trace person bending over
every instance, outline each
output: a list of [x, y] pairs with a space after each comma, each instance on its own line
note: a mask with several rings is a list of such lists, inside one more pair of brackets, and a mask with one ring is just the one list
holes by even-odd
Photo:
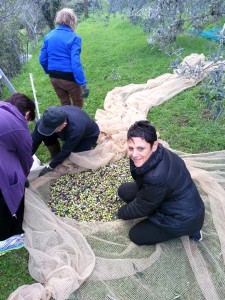
[[27, 122], [35, 120], [35, 105], [33, 101], [23, 94], [19, 93], [16, 93], [5, 101], [0, 101], [0, 151], [1, 155], [0, 166], [0, 256], [11, 250], [21, 248], [24, 244], [24, 238], [22, 226], [24, 215], [24, 200], [25, 188], [28, 176], [33, 163], [32, 152], [32, 141]]
[[44, 37], [44, 42], [39, 57], [39, 61], [45, 72], [45, 73], [49, 75], [51, 83], [62, 105], [71, 105], [71, 103], [79, 108], [83, 108], [83, 98], [87, 98], [89, 94], [89, 90], [87, 86], [87, 82], [84, 73], [80, 57], [82, 41], [80, 37], [74, 31], [77, 25], [77, 18], [72, 9], [65, 8], [57, 12], [55, 22], [57, 26]]
[[[73, 152], [80, 152], [92, 149], [96, 144], [99, 134], [99, 128], [97, 124], [86, 112], [75, 106], [66, 105], [61, 107], [51, 106], [46, 109], [41, 119], [36, 124], [34, 131], [32, 132], [33, 148], [33, 154], [36, 152], [40, 144], [44, 142], [50, 153], [52, 159], [48, 167], [46, 167], [41, 171], [39, 177], [53, 170], [69, 156]], [[61, 149], [58, 139], [62, 140], [64, 142]]]
[[166, 148], [157, 141], [157, 135], [155, 127], [148, 121], [137, 121], [130, 127], [127, 134], [128, 154], [130, 158], [130, 169], [134, 182], [129, 182], [121, 184], [118, 189], [118, 196], [127, 203], [118, 209], [118, 218], [125, 220], [140, 218], [145, 217], [130, 229], [129, 234], [131, 241], [138, 245], [152, 245], [183, 236], [188, 235], [192, 240], [199, 241], [202, 239], [201, 230], [203, 225], [205, 209], [204, 204], [187, 168], [183, 160], [178, 156]]

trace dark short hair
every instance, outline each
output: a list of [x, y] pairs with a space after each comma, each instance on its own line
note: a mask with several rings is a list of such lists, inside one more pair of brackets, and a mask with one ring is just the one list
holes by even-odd
[[24, 117], [25, 117], [26, 113], [29, 112], [29, 121], [33, 121], [35, 118], [35, 103], [29, 98], [24, 94], [20, 93], [16, 93], [14, 94], [6, 100], [8, 102], [17, 107], [17, 108]]
[[139, 137], [143, 139], [147, 142], [152, 146], [157, 139], [157, 135], [155, 127], [147, 120], [142, 120], [140, 121], [136, 121], [133, 125], [132, 124], [128, 130], [127, 135], [127, 140], [129, 140], [135, 137]]

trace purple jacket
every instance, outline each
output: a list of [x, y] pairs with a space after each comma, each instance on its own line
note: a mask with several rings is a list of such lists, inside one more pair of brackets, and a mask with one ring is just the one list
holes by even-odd
[[26, 179], [29, 174], [33, 162], [32, 151], [32, 140], [28, 126], [24, 116], [20, 113], [16, 107], [3, 101], [0, 101], [0, 189], [7, 205], [12, 215], [14, 215], [17, 211], [24, 193]]

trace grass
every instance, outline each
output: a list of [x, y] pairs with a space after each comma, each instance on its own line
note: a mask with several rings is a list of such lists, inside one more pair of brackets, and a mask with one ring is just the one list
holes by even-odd
[[6, 300], [10, 294], [11, 293], [20, 286], [26, 284], [30, 284], [35, 282], [31, 277], [28, 270], [28, 252], [24, 249], [18, 249], [8, 253], [2, 256], [0, 256], [0, 278], [1, 282], [0, 289], [0, 300]]
[[178, 150], [190, 153], [194, 153], [209, 152], [219, 150], [223, 150], [225, 145], [224, 140], [225, 131], [224, 118], [221, 118], [219, 122], [214, 122], [211, 117], [208, 111], [205, 109], [204, 104], [198, 97], [200, 90], [200, 86], [186, 91], [178, 95], [171, 101], [170, 100], [159, 107], [154, 107], [148, 115], [148, 119], [152, 121], [158, 130], [162, 139], [167, 141], [172, 148]]
[[[83, 44], [82, 54], [81, 58], [90, 90], [90, 95], [85, 104], [84, 110], [94, 117], [97, 108], [103, 108], [104, 99], [108, 92], [118, 86], [122, 86], [132, 83], [145, 83], [149, 78], [154, 78], [167, 72], [172, 72], [169, 68], [170, 58], [156, 48], [152, 49], [146, 42], [146, 37], [141, 28], [130, 25], [126, 20], [112, 19], [109, 26], [104, 26], [95, 19], [91, 18], [78, 25], [77, 32], [82, 36]], [[204, 103], [198, 99], [201, 87], [197, 86], [177, 95], [172, 99], [157, 107], [152, 108], [147, 117], [153, 122], [160, 134], [161, 138], [167, 141], [173, 149], [186, 152], [195, 153], [224, 150], [225, 122], [225, 116], [221, 117], [218, 122], [213, 122], [209, 114], [204, 108]], [[32, 59], [25, 64], [21, 74], [11, 81], [17, 91], [33, 97], [29, 76], [29, 72], [33, 74], [36, 93], [41, 114], [48, 105], [59, 105], [59, 101], [48, 79], [38, 62], [38, 57], [42, 41], [32, 54]], [[34, 282], [27, 270], [28, 254], [24, 248], [13, 252], [8, 253], [0, 258], [0, 276], [1, 280], [0, 291], [0, 300], [4, 300], [18, 287], [23, 284], [29, 284]], [[177, 44], [185, 49], [184, 57], [192, 53], [201, 53], [208, 54], [210, 49], [216, 48], [217, 44], [199, 37], [187, 36], [178, 37]], [[37, 155], [45, 163], [50, 157], [43, 147], [39, 147]], [[5, 98], [9, 96], [9, 91], [5, 91]], [[30, 128], [32, 131], [33, 123]]]

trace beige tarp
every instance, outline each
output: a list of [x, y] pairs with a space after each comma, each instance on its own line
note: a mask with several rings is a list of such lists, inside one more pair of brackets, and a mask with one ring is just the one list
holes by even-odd
[[[37, 179], [38, 171], [33, 170], [30, 176], [31, 188], [26, 191], [26, 205], [24, 227], [26, 234], [26, 247], [29, 252], [29, 272], [38, 283], [19, 287], [8, 299], [13, 300], [55, 299], [59, 300], [68, 299], [91, 300], [148, 299], [198, 299], [225, 299], [225, 186], [225, 151], [197, 154], [176, 153], [182, 157], [196, 182], [206, 206], [206, 217], [203, 229], [203, 241], [199, 243], [191, 242], [187, 236], [153, 246], [137, 246], [130, 241], [127, 234], [129, 229], [137, 220], [127, 221], [118, 220], [111, 222], [80, 222], [70, 219], [61, 219], [53, 214], [47, 207], [45, 203], [49, 196], [49, 180], [66, 173], [74, 173], [91, 169], [96, 169], [109, 163], [114, 162], [126, 155], [126, 133], [129, 126], [136, 120], [145, 119], [152, 106], [159, 105], [186, 89], [195, 86], [198, 82], [198, 78], [181, 77], [174, 73], [161, 75], [155, 79], [151, 79], [145, 84], [132, 84], [122, 87], [117, 87], [107, 94], [104, 103], [104, 109], [96, 111], [96, 120], [100, 126], [101, 132], [97, 147], [91, 151], [71, 155], [57, 170]], [[207, 72], [216, 66], [205, 62], [204, 55], [192, 54], [183, 60], [193, 67], [197, 66], [200, 61]], [[165, 141], [161, 141], [166, 147], [170, 147]]]

